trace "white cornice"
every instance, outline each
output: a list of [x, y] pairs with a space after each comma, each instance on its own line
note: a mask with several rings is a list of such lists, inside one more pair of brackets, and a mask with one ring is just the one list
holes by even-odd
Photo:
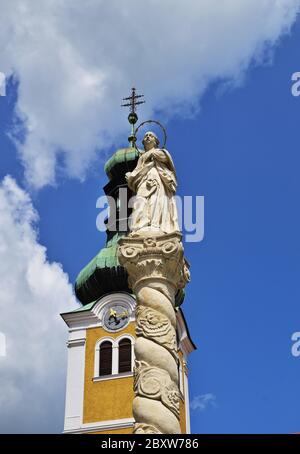
[[125, 419], [114, 420], [102, 421], [82, 424], [78, 429], [70, 430], [65, 430], [64, 433], [78, 433], [95, 432], [121, 429], [125, 428], [129, 428], [133, 427], [134, 423], [134, 418], [123, 418]]
[[78, 338], [76, 339], [69, 339], [67, 343], [67, 347], [71, 347], [80, 346], [84, 346], [86, 341], [86, 338]]

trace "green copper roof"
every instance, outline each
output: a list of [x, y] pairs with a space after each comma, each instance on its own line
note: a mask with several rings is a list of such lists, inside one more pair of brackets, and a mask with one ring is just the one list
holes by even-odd
[[[76, 280], [75, 287], [75, 293], [80, 302], [85, 305], [90, 303], [107, 293], [115, 291], [121, 291], [130, 292], [128, 287], [127, 278], [127, 274], [124, 268], [119, 265], [117, 254], [117, 245], [118, 239], [125, 233], [116, 233], [112, 238], [108, 230], [107, 235], [109, 239], [104, 247], [98, 253], [83, 269], [79, 274]], [[136, 148], [128, 147], [117, 150], [109, 160], [105, 163], [105, 171], [109, 177], [110, 181], [104, 188], [106, 194], [112, 194], [114, 190], [122, 186], [126, 186], [125, 173], [131, 171], [135, 168], [139, 153]]]
[[136, 148], [129, 147], [127, 148], [123, 148], [116, 151], [112, 156], [106, 163], [104, 168], [106, 173], [110, 179], [111, 179], [119, 173], [119, 166], [124, 167], [124, 163], [125, 165], [125, 171], [130, 170], [130, 168], [126, 169], [126, 164], [136, 160], [138, 157], [138, 152]]
[[120, 266], [117, 255], [117, 243], [122, 234], [117, 233], [112, 239], [108, 241], [105, 247], [101, 249], [97, 255], [87, 264], [79, 274], [76, 280], [75, 287], [75, 292], [78, 299], [85, 305], [90, 303], [107, 293], [115, 291], [126, 291], [130, 293], [127, 282], [127, 274], [123, 267]]
[[94, 301], [90, 303], [80, 307], [74, 310], [69, 312], [69, 313], [82, 312], [91, 310], [93, 307], [97, 302], [97, 300]]

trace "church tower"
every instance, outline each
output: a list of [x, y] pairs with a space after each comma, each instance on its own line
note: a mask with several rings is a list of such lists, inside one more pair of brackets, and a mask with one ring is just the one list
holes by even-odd
[[[68, 347], [68, 359], [64, 433], [133, 434], [134, 423], [133, 410], [134, 391], [133, 374], [135, 362], [134, 349], [136, 338], [136, 298], [128, 283], [128, 275], [125, 267], [121, 266], [118, 255], [118, 241], [126, 236], [128, 227], [127, 222], [130, 211], [127, 207], [127, 200], [132, 194], [127, 185], [125, 174], [134, 170], [140, 154], [135, 146], [117, 150], [105, 165], [105, 171], [109, 180], [104, 189], [105, 194], [115, 200], [117, 211], [111, 210], [110, 218], [106, 220], [107, 235], [105, 247], [84, 267], [77, 277], [75, 285], [75, 293], [82, 306], [74, 311], [61, 314], [69, 330]], [[189, 334], [188, 328], [181, 307], [184, 297], [184, 289], [177, 291], [175, 301], [178, 386], [180, 396], [179, 403], [179, 420], [181, 433], [190, 433], [190, 424], [187, 359], [189, 355], [195, 348]]]

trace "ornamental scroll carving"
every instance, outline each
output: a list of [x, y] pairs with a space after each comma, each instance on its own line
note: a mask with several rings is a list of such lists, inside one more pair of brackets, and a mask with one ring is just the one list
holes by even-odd
[[176, 332], [169, 319], [158, 311], [144, 306], [138, 306], [136, 310], [136, 317], [137, 321], [136, 330], [136, 334], [150, 339], [162, 345], [166, 348], [176, 357], [177, 351]]
[[141, 423], [136, 423], [133, 432], [133, 434], [162, 434], [155, 426], [147, 424]]
[[134, 383], [134, 390], [137, 395], [161, 401], [169, 410], [173, 412], [176, 417], [179, 418], [179, 400], [180, 396], [177, 385], [172, 381], [168, 373], [164, 370], [157, 367], [150, 366], [145, 361], [136, 361]]

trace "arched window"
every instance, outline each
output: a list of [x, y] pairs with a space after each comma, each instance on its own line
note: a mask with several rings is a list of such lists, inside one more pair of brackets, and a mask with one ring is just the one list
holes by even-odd
[[125, 338], [120, 340], [119, 345], [119, 360], [118, 371], [119, 373], [131, 371], [131, 340], [127, 338]]
[[118, 338], [107, 337], [98, 339], [95, 345], [94, 364], [94, 374], [93, 381], [112, 379], [110, 378], [116, 378], [120, 374], [124, 376], [132, 375], [134, 356], [134, 348], [135, 338], [129, 334], [119, 336]]
[[99, 368], [99, 376], [109, 375], [112, 374], [112, 343], [109, 341], [105, 341], [101, 343], [100, 348], [100, 353], [99, 357], [100, 361]]

